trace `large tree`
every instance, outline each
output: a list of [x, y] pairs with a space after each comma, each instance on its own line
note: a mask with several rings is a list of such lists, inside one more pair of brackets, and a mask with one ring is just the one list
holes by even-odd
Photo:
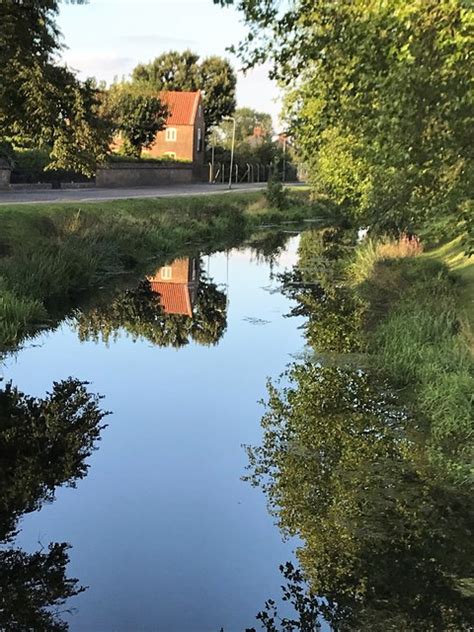
[[143, 149], [149, 147], [154, 142], [157, 132], [164, 128], [167, 112], [166, 106], [162, 104], [157, 96], [140, 92], [125, 85], [118, 84], [111, 87], [111, 89], [103, 93], [101, 113], [115, 133], [121, 137], [124, 153], [139, 158]]
[[216, 125], [226, 116], [230, 115], [234, 112], [236, 103], [235, 99], [236, 75], [230, 63], [225, 59], [215, 56], [208, 57], [200, 61], [199, 55], [188, 50], [183, 52], [172, 51], [159, 56], [149, 63], [137, 65], [132, 74], [132, 83], [147, 88], [151, 88], [156, 91], [202, 91], [207, 130]]
[[465, 0], [298, 0], [289, 5], [271, 0], [216, 0], [223, 4], [236, 4], [243, 13], [249, 27], [249, 36], [238, 49], [248, 66], [266, 59], [273, 62], [273, 75], [286, 86], [288, 93], [288, 114], [303, 158], [314, 186], [345, 206], [348, 213], [359, 221], [397, 230], [419, 227], [427, 218], [453, 216], [459, 220], [466, 211], [472, 178], [472, 74], [470, 60], [473, 12]]
[[[70, 70], [59, 64], [58, 58], [61, 48], [60, 35], [56, 22], [59, 5], [58, 0], [39, 0], [35, 2], [19, 2], [15, 0], [3, 0], [0, 4], [0, 110], [0, 144], [4, 147], [13, 143], [31, 142], [51, 146], [52, 167], [74, 169], [91, 175], [96, 161], [104, 159], [108, 146], [108, 130], [98, 115], [97, 91], [91, 82], [80, 82]], [[83, 0], [76, 0], [79, 5]]]

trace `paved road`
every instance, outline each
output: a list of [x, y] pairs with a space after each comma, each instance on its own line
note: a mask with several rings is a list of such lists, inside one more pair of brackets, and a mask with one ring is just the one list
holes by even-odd
[[[42, 190], [6, 191], [0, 192], [0, 205], [15, 204], [78, 202], [92, 202], [136, 198], [151, 198], [216, 194], [229, 192], [228, 185], [194, 184], [190, 185], [183, 185], [152, 187], [116, 189], [99, 188], [83, 189]], [[233, 185], [232, 190], [242, 192], [260, 190], [266, 187], [265, 183], [245, 184]]]

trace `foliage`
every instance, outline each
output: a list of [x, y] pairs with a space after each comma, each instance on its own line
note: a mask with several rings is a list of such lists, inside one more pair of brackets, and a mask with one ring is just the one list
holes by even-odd
[[2, 630], [47, 630], [51, 632], [65, 632], [69, 627], [57, 614], [58, 608], [64, 605], [68, 600], [84, 591], [83, 587], [78, 586], [78, 580], [67, 578], [66, 569], [69, 561], [68, 550], [69, 546], [64, 543], [54, 543], [49, 545], [48, 550], [36, 552], [31, 554], [15, 548], [0, 551], [0, 626]]
[[[283, 595], [282, 600], [290, 602], [299, 619], [278, 616], [278, 607], [275, 601], [270, 599], [265, 602], [265, 609], [258, 613], [256, 619], [260, 621], [265, 632], [292, 632], [298, 630], [305, 632], [316, 632], [321, 629], [320, 619], [323, 612], [329, 609], [328, 605], [322, 604], [308, 591], [301, 570], [296, 568], [290, 561], [284, 565], [280, 565], [280, 571], [286, 581], [285, 585], [281, 587]], [[256, 632], [256, 628], [248, 628], [245, 632]]]
[[51, 146], [51, 168], [65, 168], [89, 175], [93, 173], [96, 163], [104, 160], [108, 148], [109, 129], [99, 117], [97, 91], [92, 81], [79, 82], [71, 71], [65, 67], [57, 65], [57, 54], [60, 49], [59, 34], [55, 20], [59, 3], [55, 0], [43, 0], [21, 4], [13, 0], [6, 0], [0, 4], [0, 64], [2, 68], [2, 78], [0, 82], [0, 143], [13, 143], [20, 145], [24, 142]]
[[418, 443], [416, 419], [409, 417], [383, 383], [361, 370], [317, 366], [307, 363], [291, 367], [289, 374], [290, 385], [279, 392], [273, 385], [269, 385], [269, 400], [263, 421], [264, 437], [261, 447], [248, 449], [251, 482], [262, 486], [267, 495], [269, 506], [284, 531], [301, 539], [298, 556], [312, 593], [338, 606], [329, 621], [336, 630], [382, 630], [419, 629], [468, 630], [473, 598], [465, 595], [462, 588], [464, 578], [471, 577], [472, 569], [465, 552], [471, 549], [472, 504], [468, 492], [452, 488], [427, 464], [423, 449]]
[[278, 172], [274, 165], [267, 184], [267, 188], [265, 194], [269, 205], [280, 210], [284, 209], [288, 202], [288, 195], [286, 190], [284, 187]]
[[[235, 120], [235, 141], [237, 146], [241, 143], [248, 141], [253, 136], [255, 128], [260, 128], [264, 139], [271, 139], [273, 134], [273, 127], [272, 118], [270, 114], [247, 107], [241, 107], [236, 109], [232, 115]], [[222, 121], [216, 131], [216, 135], [219, 143], [227, 149], [230, 149], [232, 142], [233, 130], [234, 126], [233, 121]]]
[[152, 89], [157, 92], [164, 91], [195, 91], [200, 90], [203, 94], [203, 101], [206, 125], [208, 130], [219, 123], [224, 117], [232, 114], [235, 108], [236, 75], [228, 61], [217, 56], [211, 56], [200, 61], [199, 55], [188, 50], [183, 52], [171, 51], [161, 55], [148, 64], [139, 64], [132, 73], [132, 83], [141, 88]]
[[307, 320], [304, 325], [308, 343], [319, 353], [335, 353], [339, 354], [360, 351], [362, 347], [361, 326], [365, 310], [365, 303], [347, 286], [344, 269], [353, 251], [354, 243], [353, 231], [346, 231], [342, 229], [325, 229], [305, 232], [301, 237], [299, 249], [299, 262], [293, 271], [280, 276], [285, 294], [297, 302], [290, 312], [290, 316], [305, 316]]
[[123, 86], [114, 86], [105, 94], [103, 104], [103, 115], [110, 120], [113, 129], [122, 139], [124, 153], [139, 158], [143, 149], [149, 148], [154, 142], [157, 132], [165, 128], [167, 109], [156, 96], [136, 93], [132, 90], [128, 90]]
[[43, 399], [29, 397], [10, 384], [0, 391], [0, 446], [2, 475], [0, 481], [0, 538], [4, 539], [11, 534], [20, 515], [38, 509], [44, 502], [53, 500], [55, 487], [65, 484], [73, 486], [77, 480], [85, 477], [89, 466], [85, 462], [92, 452], [103, 428], [102, 421], [106, 414], [99, 407], [99, 397], [88, 393], [85, 382], [70, 378], [65, 381], [54, 383], [52, 391]]
[[467, 210], [472, 185], [472, 76], [470, 60], [473, 10], [465, 0], [355, 0], [345, 0], [335, 3], [330, 0], [299, 0], [289, 5], [268, 0], [214, 0], [221, 4], [236, 4], [243, 13], [249, 29], [248, 37], [238, 50], [249, 66], [269, 59], [274, 65], [273, 74], [288, 87], [287, 114], [314, 187], [339, 202], [354, 221], [394, 232], [413, 230], [440, 217], [449, 216], [456, 225]]
[[27, 553], [10, 544], [22, 514], [37, 510], [46, 502], [52, 502], [57, 487], [63, 485], [75, 486], [76, 481], [85, 477], [88, 469], [86, 461], [94, 449], [104, 426], [102, 422], [106, 413], [99, 408], [99, 397], [88, 392], [85, 382], [70, 378], [53, 385], [52, 391], [43, 398], [31, 398], [8, 383], [0, 392], [0, 539], [2, 546], [0, 552], [0, 629], [5, 630], [67, 630], [68, 626], [58, 616], [58, 610], [67, 600], [83, 591], [77, 580], [66, 578], [66, 568], [69, 560], [67, 543], [51, 543], [47, 549], [32, 553]]
[[120, 293], [111, 303], [84, 313], [78, 312], [76, 317], [79, 336], [81, 340], [101, 340], [107, 343], [113, 335], [118, 337], [120, 330], [124, 330], [134, 338], [143, 337], [158, 346], [172, 346], [177, 348], [187, 345], [191, 340], [204, 345], [217, 344], [227, 328], [226, 307], [226, 297], [213, 283], [202, 280], [199, 283], [192, 317], [179, 314], [166, 314], [161, 307], [159, 294], [154, 293], [148, 280], [140, 283], [137, 288]]

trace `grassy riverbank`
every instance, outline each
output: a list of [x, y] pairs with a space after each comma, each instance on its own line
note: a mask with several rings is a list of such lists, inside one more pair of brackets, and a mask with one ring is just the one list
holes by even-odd
[[473, 456], [474, 386], [474, 342], [472, 324], [474, 320], [474, 260], [463, 255], [459, 238], [425, 253], [417, 243], [377, 244], [369, 242], [359, 247], [351, 272], [359, 294], [367, 303], [366, 325], [367, 345], [373, 363], [410, 402], [417, 415], [426, 420], [434, 455], [463, 479], [468, 478]]
[[269, 207], [262, 192], [189, 197], [121, 200], [82, 204], [78, 203], [0, 206], [0, 347], [13, 346], [29, 331], [48, 320], [48, 305], [72, 299], [81, 293], [103, 285], [108, 280], [126, 272], [138, 271], [152, 260], [167, 260], [190, 248], [228, 247], [239, 242], [260, 226], [287, 221], [299, 221], [327, 216], [327, 209], [320, 203], [311, 203], [307, 191], [292, 191], [287, 207], [283, 211]]

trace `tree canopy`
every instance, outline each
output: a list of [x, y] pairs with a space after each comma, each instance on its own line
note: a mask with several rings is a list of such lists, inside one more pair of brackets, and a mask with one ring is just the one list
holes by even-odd
[[200, 61], [200, 56], [189, 50], [183, 52], [171, 51], [158, 56], [148, 64], [140, 64], [132, 71], [132, 84], [158, 91], [202, 91], [206, 125], [208, 130], [219, 123], [226, 116], [230, 115], [234, 112], [236, 103], [235, 99], [236, 75], [231, 65], [227, 60], [217, 56], [208, 57]]
[[427, 220], [448, 217], [464, 231], [472, 178], [472, 80], [471, 63], [473, 10], [465, 0], [345, 0], [335, 3], [330, 0], [298, 0], [289, 6], [272, 0], [220, 0], [220, 4], [236, 4], [243, 13], [249, 29], [248, 37], [237, 49], [248, 66], [266, 60], [273, 64], [273, 74], [287, 89], [286, 113], [313, 186], [340, 203], [351, 218], [386, 230], [400, 231], [417, 228]]
[[161, 103], [159, 98], [155, 95], [141, 93], [124, 85], [113, 85], [110, 90], [104, 91], [102, 95], [102, 101], [101, 114], [107, 121], [113, 131], [118, 134], [123, 142], [123, 150], [125, 154], [134, 156], [139, 158], [143, 149], [149, 148], [156, 138], [157, 132], [164, 128], [167, 114], [167, 107]]
[[68, 68], [58, 63], [58, 56], [61, 49], [60, 35], [56, 22], [59, 3], [55, 0], [43, 0], [20, 3], [15, 0], [6, 0], [0, 4], [0, 63], [2, 70], [0, 81], [0, 144], [4, 152], [13, 143], [22, 144], [31, 142], [51, 146], [51, 167], [73, 169], [92, 175], [96, 162], [104, 159], [108, 147], [109, 131], [98, 115], [97, 91], [92, 81], [80, 82]]

